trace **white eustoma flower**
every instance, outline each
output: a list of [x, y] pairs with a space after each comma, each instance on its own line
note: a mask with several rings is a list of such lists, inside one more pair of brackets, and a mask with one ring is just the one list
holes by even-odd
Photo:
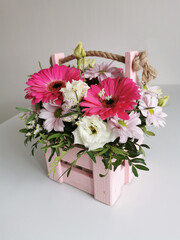
[[78, 126], [76, 130], [72, 132], [74, 136], [74, 143], [77, 144], [81, 144], [88, 148], [90, 150], [92, 150], [103, 147], [106, 143], [110, 142], [115, 140], [116, 138], [115, 134], [108, 128], [108, 124], [105, 122], [101, 120], [101, 119], [98, 115], [94, 115], [92, 116], [86, 116], [80, 119], [79, 123], [78, 121]]
[[116, 135], [120, 137], [119, 142], [122, 143], [126, 143], [129, 137], [141, 140], [144, 140], [143, 131], [137, 126], [141, 124], [141, 122], [140, 117], [139, 119], [140, 114], [135, 112], [131, 112], [129, 115], [129, 120], [124, 120], [124, 121], [118, 118], [118, 116], [116, 115], [108, 121], [109, 128], [113, 130]]
[[64, 101], [65, 101], [67, 106], [70, 108], [78, 104], [81, 99], [85, 96], [86, 96], [87, 92], [90, 87], [84, 82], [81, 80], [77, 81], [73, 79], [71, 83], [69, 82], [66, 83], [66, 87], [65, 88], [61, 88], [61, 90], [59, 90], [63, 93]]

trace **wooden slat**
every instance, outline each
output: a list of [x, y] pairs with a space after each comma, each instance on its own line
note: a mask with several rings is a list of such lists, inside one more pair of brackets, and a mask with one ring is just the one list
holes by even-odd
[[[90, 194], [94, 195], [94, 190], [92, 174], [88, 173], [84, 171], [73, 167], [69, 176], [68, 178], [66, 174], [63, 177], [64, 182], [77, 188], [89, 193]], [[66, 170], [68, 167], [66, 164], [62, 163], [62, 166], [63, 172], [66, 171]]]
[[[63, 177], [60, 178], [60, 177], [63, 173], [63, 168], [62, 170], [61, 162], [59, 162], [55, 172], [54, 179], [53, 176], [53, 172], [51, 172], [51, 175], [50, 173], [49, 178], [57, 182], [62, 183], [63, 183]], [[51, 150], [52, 149], [48, 148], [46, 153], [45, 155], [46, 161], [48, 172], [49, 174], [49, 172], [52, 168], [49, 166], [54, 162], [54, 158], [56, 157], [56, 155], [54, 156], [53, 157], [51, 161], [52, 162], [48, 162], [49, 157], [51, 153]]]
[[115, 172], [110, 170], [106, 177], [100, 177], [99, 174], [103, 174], [107, 173], [105, 172], [103, 164], [101, 158], [99, 157], [96, 164], [94, 162], [93, 164], [93, 168], [94, 188], [94, 198], [104, 203], [109, 205], [113, 205], [116, 201], [120, 195], [121, 191], [121, 188], [124, 184], [124, 167], [122, 166], [118, 167]]
[[[92, 170], [92, 161], [88, 155], [86, 154], [84, 155], [83, 155], [78, 159], [77, 164], [77, 165], [87, 169]], [[76, 155], [81, 149], [76, 147], [74, 148], [69, 150], [63, 158], [63, 161], [67, 161], [67, 162], [71, 163], [76, 159]]]
[[[132, 51], [130, 52], [126, 52], [125, 55], [125, 77], [127, 77], [131, 79], [135, 82], [137, 81], [137, 72], [133, 70], [133, 63], [134, 57], [139, 53], [136, 51]], [[125, 184], [128, 184], [130, 179], [129, 180], [131, 168], [129, 166], [128, 161], [125, 161], [125, 171], [124, 178], [125, 176], [124, 180]]]

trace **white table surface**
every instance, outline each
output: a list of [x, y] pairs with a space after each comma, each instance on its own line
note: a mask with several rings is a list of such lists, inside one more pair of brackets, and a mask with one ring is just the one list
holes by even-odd
[[79, 240], [120, 239], [130, 240], [134, 239], [141, 240], [180, 240], [180, 141], [179, 141], [180, 129], [179, 125], [180, 119], [180, 85], [164, 87], [166, 93], [171, 96], [169, 103], [165, 110], [168, 115], [166, 128], [162, 128], [157, 131], [157, 136], [148, 138], [145, 142], [151, 146], [151, 150], [147, 150], [147, 156], [146, 157], [150, 172], [141, 173], [139, 178], [134, 179], [132, 183], [124, 187], [121, 196], [115, 205], [111, 207], [94, 200], [92, 196], [68, 185], [56, 183], [48, 178], [44, 156], [42, 151], [37, 151], [35, 157], [31, 157], [30, 152], [30, 146], [25, 148], [23, 144], [24, 136], [17, 131], [23, 127], [23, 122], [16, 116], [0, 125], [0, 240], [24, 240], [75, 239]]

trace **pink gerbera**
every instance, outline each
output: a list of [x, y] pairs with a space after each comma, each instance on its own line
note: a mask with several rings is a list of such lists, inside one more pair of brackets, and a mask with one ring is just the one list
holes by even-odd
[[51, 100], [56, 102], [55, 103], [60, 105], [63, 99], [62, 94], [60, 91], [61, 87], [65, 87], [66, 82], [71, 82], [73, 78], [74, 80], [78, 80], [80, 79], [79, 70], [75, 68], [72, 68], [62, 65], [63, 66], [55, 65], [51, 67], [50, 68], [41, 70], [37, 73], [33, 74], [30, 79], [25, 83], [31, 87], [26, 88], [27, 93], [25, 97], [27, 99], [32, 99], [32, 104], [35, 104], [41, 101], [43, 102], [47, 102]]
[[81, 111], [84, 111], [86, 116], [98, 115], [100, 116], [102, 120], [104, 120], [110, 117], [114, 117], [117, 114], [119, 118], [123, 119], [124, 120], [128, 120], [129, 116], [126, 112], [126, 110], [132, 110], [136, 104], [136, 100], [140, 99], [140, 97], [138, 87], [134, 81], [128, 78], [123, 78], [123, 79], [119, 81], [119, 78], [114, 79], [108, 78], [104, 80], [98, 85], [91, 85], [91, 88], [88, 90], [87, 95], [84, 99], [79, 105], [88, 108], [86, 108]]

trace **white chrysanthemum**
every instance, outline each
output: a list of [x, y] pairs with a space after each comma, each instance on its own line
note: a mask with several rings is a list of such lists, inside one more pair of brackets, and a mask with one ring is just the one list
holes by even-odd
[[68, 83], [67, 81], [66, 86], [65, 88], [61, 88], [61, 90], [59, 90], [63, 93], [64, 101], [65, 101], [67, 106], [70, 108], [78, 104], [81, 99], [87, 94], [87, 89], [88, 91], [89, 87], [86, 83], [81, 80], [78, 81], [72, 80], [71, 84], [69, 81]]
[[88, 150], [92, 150], [103, 147], [106, 143], [110, 142], [115, 140], [116, 138], [115, 134], [108, 128], [108, 124], [106, 122], [102, 121], [100, 117], [98, 115], [94, 115], [92, 116], [86, 116], [81, 119], [78, 123], [78, 126], [76, 130], [72, 132], [74, 136], [74, 143], [77, 144], [81, 144], [88, 148], [90, 149]]

